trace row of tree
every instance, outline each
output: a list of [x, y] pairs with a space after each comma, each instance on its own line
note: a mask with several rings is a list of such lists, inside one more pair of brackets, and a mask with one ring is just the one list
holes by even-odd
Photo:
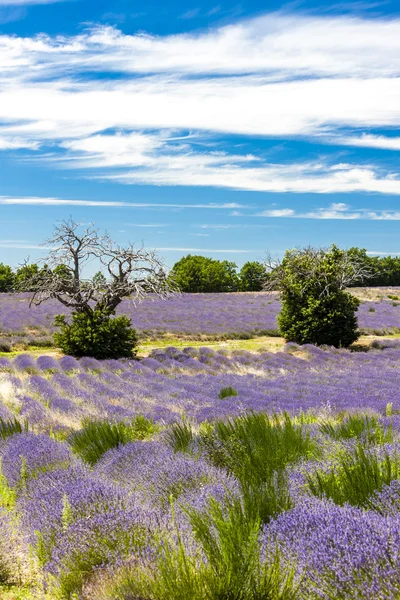
[[173, 267], [170, 274], [170, 278], [182, 292], [193, 293], [208, 293], [225, 292], [248, 291], [262, 291], [267, 274], [266, 268], [262, 263], [255, 261], [245, 263], [239, 272], [236, 263], [225, 260], [226, 261], [222, 261], [198, 255], [191, 255], [189, 254], [178, 261]]
[[[178, 261], [172, 268], [171, 277], [182, 292], [198, 293], [213, 292], [259, 291], [269, 286], [269, 282], [274, 280], [273, 268], [265, 262], [253, 261], [246, 262], [239, 272], [235, 262], [223, 261], [196, 255], [187, 255]], [[349, 282], [349, 286], [400, 286], [400, 257], [385, 256], [387, 257], [368, 256], [366, 249], [352, 247], [345, 253], [348, 257], [362, 267], [364, 271], [369, 273], [369, 277], [360, 281]]]
[[[271, 278], [271, 271], [266, 264], [258, 261], [247, 261], [239, 271], [236, 263], [226, 260], [222, 261], [199, 255], [188, 255], [177, 261], [170, 272], [170, 280], [175, 282], [180, 291], [187, 293], [211, 293], [261, 291]], [[355, 247], [348, 249], [347, 254], [364, 267], [370, 274], [368, 280], [354, 283], [351, 285], [372, 286], [400, 286], [400, 257], [387, 256], [383, 257], [369, 256], [365, 249]], [[45, 277], [48, 266], [39, 267], [36, 263], [24, 265], [14, 271], [10, 266], [0, 263], [0, 292], [6, 292], [26, 288], [26, 282], [41, 274]], [[66, 277], [70, 276], [67, 270], [63, 271], [63, 264], [55, 268]], [[95, 275], [98, 284], [102, 283], [104, 277], [100, 272]]]

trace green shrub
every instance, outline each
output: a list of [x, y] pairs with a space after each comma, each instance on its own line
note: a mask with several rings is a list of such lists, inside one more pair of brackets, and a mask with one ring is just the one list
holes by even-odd
[[55, 324], [61, 329], [60, 333], [55, 333], [54, 338], [56, 344], [66, 354], [78, 357], [89, 356], [101, 359], [126, 357], [133, 358], [138, 340], [136, 332], [132, 329], [130, 319], [126, 316], [112, 317], [112, 313], [105, 313], [101, 311], [94, 311], [90, 312], [72, 313], [72, 322], [68, 324], [65, 315], [56, 315]]
[[218, 395], [218, 398], [221, 399], [228, 398], [226, 397], [238, 396], [238, 393], [236, 389], [230, 386], [228, 386], [221, 389]]
[[192, 445], [194, 440], [194, 436], [192, 426], [190, 422], [186, 419], [182, 419], [181, 422], [175, 422], [167, 429], [166, 434], [166, 442], [172, 447], [175, 452], [186, 452], [190, 451]]
[[372, 312], [372, 313], [376, 312], [375, 308], [374, 307], [370, 307], [368, 310], [368, 312]]
[[282, 309], [278, 317], [278, 324], [282, 336], [288, 341], [304, 344], [328, 345], [338, 347], [347, 347], [358, 339], [357, 320], [355, 313], [361, 301], [344, 290], [344, 280], [351, 280], [352, 270], [346, 253], [333, 245], [329, 250], [316, 250], [311, 248], [287, 251], [279, 270], [279, 287], [281, 291]]
[[152, 421], [143, 416], [139, 415], [131, 421], [127, 423], [123, 421], [118, 422], [100, 421], [84, 421], [82, 429], [72, 433], [68, 440], [74, 452], [91, 465], [94, 465], [102, 456], [106, 452], [111, 449], [127, 443], [134, 440], [143, 439], [150, 436], [156, 431], [157, 427]]
[[140, 572], [137, 568], [127, 572], [115, 586], [111, 597], [123, 600], [293, 600], [298, 597], [298, 586], [294, 581], [294, 568], [282, 568], [282, 559], [278, 549], [268, 562], [263, 563], [260, 558], [259, 534], [261, 524], [259, 520], [248, 518], [240, 498], [230, 498], [222, 505], [213, 499], [209, 500], [207, 510], [199, 512], [194, 509], [186, 511], [198, 546], [197, 550], [187, 550], [178, 531], [175, 544], [168, 539], [162, 540], [157, 554], [159, 558], [157, 568]]
[[257, 515], [262, 522], [267, 522], [278, 513], [291, 507], [285, 470], [286, 466], [304, 457], [318, 454], [317, 445], [305, 430], [303, 425], [297, 423], [287, 414], [269, 416], [261, 413], [251, 413], [247, 415], [226, 421], [218, 421], [212, 426], [200, 432], [199, 442], [208, 458], [214, 465], [226, 469], [239, 480], [246, 512], [251, 516]]
[[381, 490], [384, 485], [389, 485], [392, 480], [400, 478], [400, 460], [397, 454], [391, 456], [386, 452], [380, 455], [366, 449], [359, 443], [353, 453], [348, 453], [340, 459], [337, 467], [328, 472], [318, 469], [311, 474], [307, 476], [308, 484], [311, 492], [317, 496], [331, 498], [338, 506], [347, 503], [355, 506], [368, 508], [370, 503], [369, 497], [375, 492]]
[[347, 417], [339, 423], [325, 422], [320, 425], [321, 431], [336, 440], [356, 438], [361, 439], [366, 443], [377, 444], [389, 443], [393, 441], [393, 433], [391, 425], [387, 428], [380, 424], [377, 417], [373, 416], [354, 414]]
[[247, 483], [251, 481], [258, 483], [268, 481], [275, 471], [285, 468], [290, 463], [296, 462], [303, 457], [314, 455], [317, 450], [316, 444], [305, 430], [304, 426], [295, 422], [288, 413], [269, 415], [262, 413], [250, 413], [243, 416], [225, 421], [216, 421], [212, 429], [201, 434], [200, 441], [209, 457], [217, 466], [225, 467], [234, 475]]
[[5, 439], [15, 434], [21, 433], [27, 431], [28, 431], [28, 424], [26, 421], [22, 424], [14, 417], [13, 419], [5, 420], [0, 417], [0, 439]]

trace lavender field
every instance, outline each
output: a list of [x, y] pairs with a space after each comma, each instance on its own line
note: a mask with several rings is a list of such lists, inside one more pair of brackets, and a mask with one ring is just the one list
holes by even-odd
[[27, 590], [25, 598], [98, 600], [259, 599], [398, 599], [400, 594], [400, 383], [400, 343], [382, 340], [366, 353], [287, 344], [282, 353], [215, 351], [207, 347], [157, 350], [143, 360], [100, 361], [84, 358], [21, 355], [0, 360], [0, 453], [2, 468], [0, 483], [0, 578]]
[[[276, 317], [280, 310], [280, 302], [276, 294], [258, 293], [232, 293], [230, 294], [183, 294], [168, 300], [149, 299], [135, 307], [128, 299], [118, 307], [118, 314], [127, 314], [131, 319], [133, 326], [144, 336], [156, 338], [166, 334], [183, 335], [189, 338], [210, 337], [226, 337], [268, 335], [277, 331]], [[54, 300], [40, 306], [30, 308], [27, 295], [0, 294], [0, 339], [9, 340], [13, 343], [23, 342], [32, 344], [49, 341], [54, 329], [53, 321], [54, 315], [60, 313], [60, 304]], [[363, 300], [358, 312], [359, 326], [363, 333], [371, 333], [382, 335], [397, 332], [400, 328], [400, 303], [387, 296], [396, 298], [400, 291], [396, 288], [370, 289], [366, 288], [355, 291]]]

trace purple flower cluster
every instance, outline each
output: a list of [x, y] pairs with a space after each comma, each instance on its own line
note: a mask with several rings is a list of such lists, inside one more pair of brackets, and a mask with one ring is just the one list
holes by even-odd
[[301, 502], [294, 508], [281, 514], [278, 518], [265, 528], [261, 537], [262, 551], [268, 554], [277, 542], [287, 562], [295, 561], [299, 573], [303, 573], [304, 577], [302, 586], [306, 597], [315, 597], [323, 599], [338, 598], [354, 599], [373, 598], [395, 600], [400, 592], [400, 520], [397, 516], [393, 518], [387, 518], [372, 511], [366, 511], [348, 506], [340, 507], [328, 501], [307, 498], [307, 502]]
[[112, 480], [120, 485], [140, 494], [150, 493], [152, 500], [156, 506], [167, 507], [171, 497], [177, 498], [183, 493], [192, 490], [199, 490], [205, 485], [226, 483], [229, 487], [230, 480], [223, 471], [211, 466], [203, 460], [190, 457], [180, 454], [176, 454], [167, 446], [163, 443], [154, 441], [146, 442], [137, 441], [107, 452], [97, 465], [94, 472], [100, 474], [108, 480]]
[[35, 476], [41, 472], [70, 464], [73, 459], [69, 447], [65, 444], [61, 444], [52, 439], [48, 436], [43, 434], [36, 435], [28, 431], [27, 433], [17, 434], [10, 437], [0, 450], [0, 455], [2, 463], [2, 471], [7, 481], [9, 486], [14, 487], [20, 484], [25, 484], [28, 479]]

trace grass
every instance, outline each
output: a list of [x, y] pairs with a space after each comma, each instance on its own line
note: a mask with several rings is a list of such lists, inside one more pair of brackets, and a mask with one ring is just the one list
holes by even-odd
[[152, 435], [158, 428], [152, 421], [141, 415], [138, 415], [129, 422], [122, 421], [118, 422], [100, 421], [84, 421], [82, 429], [72, 433], [67, 440], [75, 453], [92, 466], [102, 457], [104, 453], [111, 449], [135, 440], [142, 440]]
[[248, 483], [251, 477], [257, 483], [266, 482], [277, 471], [298, 460], [303, 457], [316, 455], [317, 446], [303, 426], [295, 422], [288, 413], [269, 415], [262, 413], [250, 413], [243, 416], [225, 421], [216, 421], [211, 430], [203, 434], [202, 442], [211, 461], [226, 468], [240, 479], [245, 479]]
[[379, 491], [386, 485], [400, 476], [400, 457], [396, 455], [392, 456], [385, 452], [381, 456], [377, 453], [366, 449], [362, 444], [358, 444], [354, 452], [349, 452], [340, 458], [337, 467], [328, 472], [318, 469], [306, 477], [311, 493], [316, 496], [329, 498], [339, 505], [349, 504], [366, 508], [370, 507], [370, 499], [374, 492]]
[[28, 588], [24, 588], [16, 586], [4, 586], [0, 584], [0, 596], [1, 600], [34, 600], [34, 596], [32, 595], [32, 591]]
[[231, 386], [222, 387], [218, 395], [218, 399], [222, 399], [230, 397], [238, 396], [238, 393], [236, 389]]
[[15, 416], [13, 419], [5, 420], [0, 417], [0, 439], [5, 439], [17, 433], [28, 432], [28, 422], [21, 423]]
[[167, 429], [166, 434], [166, 441], [172, 448], [176, 452], [190, 452], [195, 438], [192, 426], [189, 420], [183, 419], [179, 422], [175, 422]]
[[258, 518], [249, 518], [239, 497], [231, 497], [222, 505], [214, 499], [209, 500], [207, 508], [201, 512], [191, 509], [186, 511], [198, 547], [188, 551], [178, 529], [173, 543], [169, 538], [161, 539], [156, 567], [147, 572], [141, 572], [137, 569], [128, 570], [116, 584], [108, 597], [126, 600], [296, 600], [298, 590], [294, 580], [294, 569], [282, 567], [282, 561], [278, 549], [270, 562], [263, 563], [260, 558], [259, 543], [259, 535], [261, 523]]
[[345, 417], [341, 422], [333, 423], [330, 421], [324, 422], [319, 425], [322, 432], [336, 440], [357, 438], [368, 444], [380, 444], [393, 442], [393, 435], [392, 426], [386, 427], [380, 424], [377, 416], [372, 416], [356, 414]]

